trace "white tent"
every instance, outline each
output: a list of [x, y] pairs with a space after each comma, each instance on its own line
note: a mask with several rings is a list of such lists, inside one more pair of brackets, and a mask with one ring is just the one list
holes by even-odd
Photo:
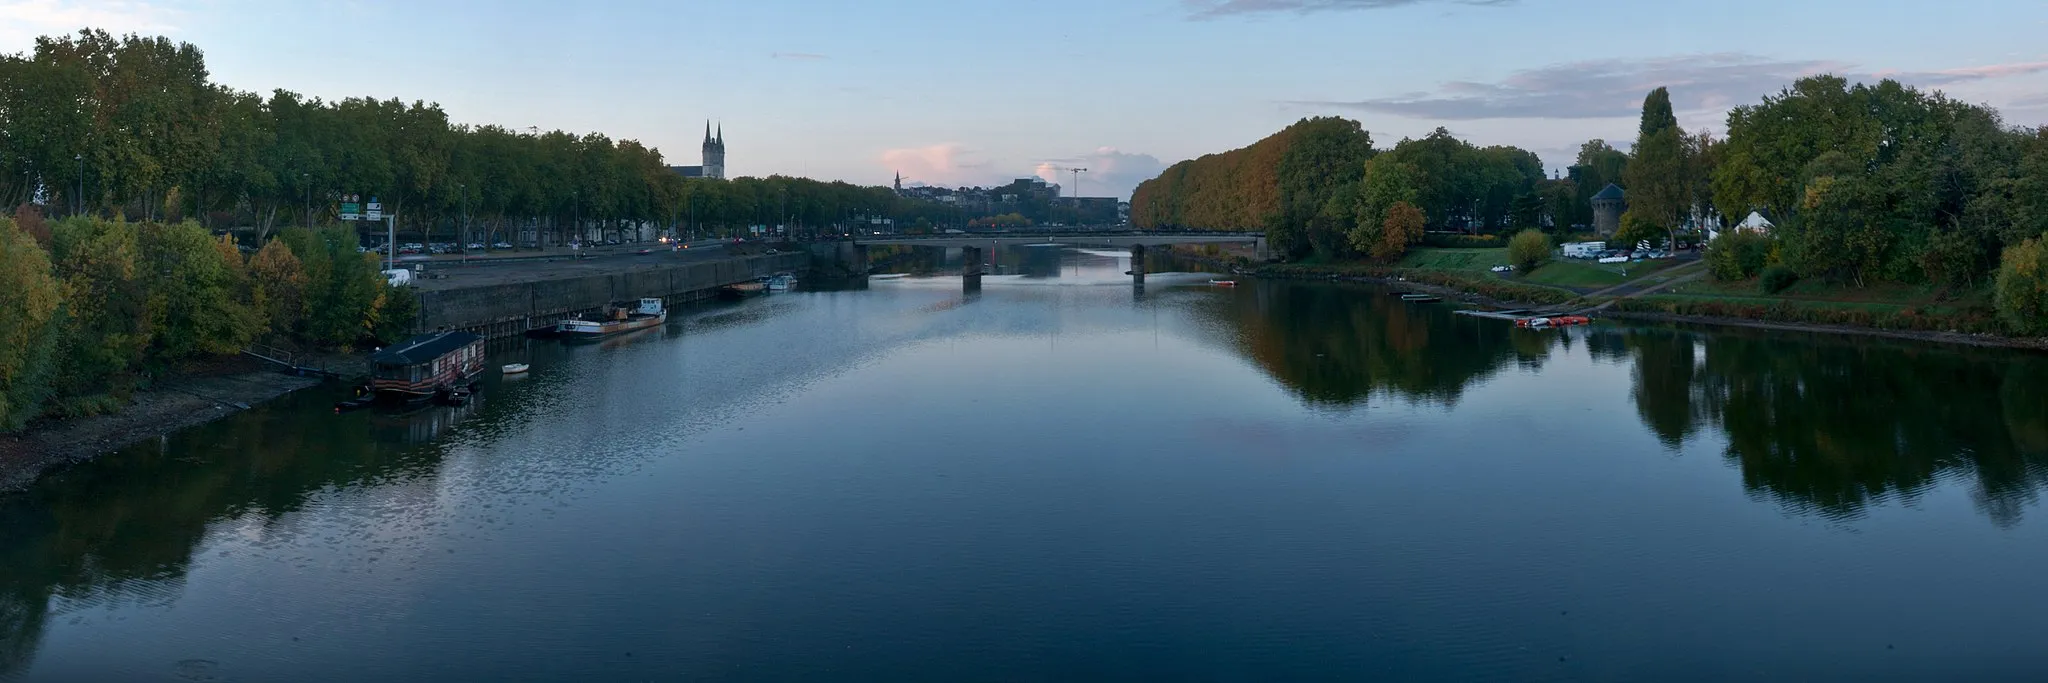
[[1737, 230], [1757, 232], [1764, 234], [1769, 234], [1774, 225], [1766, 219], [1758, 212], [1752, 212], [1745, 220], [1736, 227]]
[[[1757, 212], [1752, 212], [1748, 217], [1733, 229], [1737, 231], [1746, 231], [1766, 235], [1770, 234], [1774, 224]], [[1710, 241], [1719, 237], [1720, 231], [1709, 231], [1708, 240]]]

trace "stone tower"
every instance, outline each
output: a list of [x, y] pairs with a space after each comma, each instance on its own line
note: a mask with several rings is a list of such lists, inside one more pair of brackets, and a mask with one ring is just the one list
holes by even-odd
[[1602, 236], [1612, 236], [1620, 230], [1621, 217], [1627, 207], [1625, 191], [1618, 186], [1610, 183], [1591, 198], [1594, 217], [1593, 227], [1596, 233]]
[[711, 122], [707, 121], [706, 133], [702, 147], [703, 177], [717, 179], [725, 179], [725, 147], [722, 135], [722, 124], [719, 124], [717, 133], [714, 138]]

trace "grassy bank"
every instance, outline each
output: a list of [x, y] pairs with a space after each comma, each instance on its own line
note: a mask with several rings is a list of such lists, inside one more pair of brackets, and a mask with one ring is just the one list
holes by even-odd
[[1930, 286], [1890, 285], [1859, 288], [1820, 282], [1803, 282], [1776, 294], [1765, 294], [1754, 281], [1718, 282], [1704, 279], [1675, 287], [1666, 292], [1636, 299], [1616, 300], [1613, 309], [1625, 312], [1639, 312], [1794, 323], [1975, 334], [2003, 334], [2005, 330], [1993, 309], [1990, 292], [1982, 289], [1958, 293], [1946, 292]]

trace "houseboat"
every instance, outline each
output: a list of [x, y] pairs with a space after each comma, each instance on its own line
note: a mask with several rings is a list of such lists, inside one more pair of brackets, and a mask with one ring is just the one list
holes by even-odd
[[595, 339], [632, 331], [657, 327], [666, 322], [667, 314], [660, 298], [642, 298], [631, 310], [617, 306], [608, 306], [603, 314], [594, 319], [584, 318], [571, 318], [560, 321], [556, 328], [557, 335], [567, 339]]
[[771, 292], [785, 292], [791, 290], [794, 286], [796, 282], [796, 278], [794, 274], [786, 272], [781, 272], [769, 278], [766, 284], [767, 290]]
[[474, 384], [484, 371], [485, 338], [477, 334], [456, 331], [423, 334], [378, 351], [370, 357], [373, 368], [371, 387], [379, 398], [410, 403], [423, 402], [448, 392]]

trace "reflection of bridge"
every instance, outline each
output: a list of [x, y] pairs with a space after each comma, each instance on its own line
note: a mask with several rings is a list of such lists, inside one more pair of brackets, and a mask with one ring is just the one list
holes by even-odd
[[910, 246], [963, 249], [966, 263], [962, 271], [964, 288], [971, 290], [979, 289], [984, 268], [984, 250], [1005, 247], [1052, 245], [1077, 247], [1090, 246], [1128, 248], [1131, 253], [1133, 282], [1135, 286], [1143, 288], [1146, 249], [1153, 247], [1192, 244], [1252, 244], [1256, 256], [1264, 257], [1266, 244], [1262, 233], [1220, 232], [1175, 232], [988, 233], [915, 236], [878, 236], [857, 238], [854, 243], [860, 246]]

